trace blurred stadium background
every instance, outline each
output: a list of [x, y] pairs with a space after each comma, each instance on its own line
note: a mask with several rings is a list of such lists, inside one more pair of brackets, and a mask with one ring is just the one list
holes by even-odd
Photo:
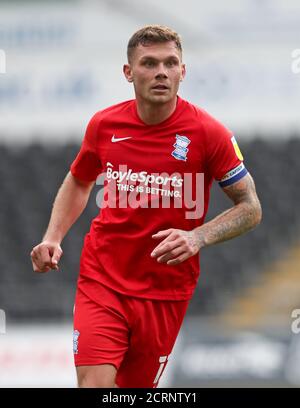
[[[206, 109], [234, 131], [244, 156], [247, 167], [254, 176], [264, 212], [261, 226], [249, 234], [229, 242], [203, 250], [201, 276], [178, 340], [160, 385], [169, 387], [242, 386], [298, 387], [300, 383], [300, 335], [292, 332], [292, 310], [300, 308], [300, 220], [298, 208], [300, 197], [300, 74], [293, 68], [292, 51], [300, 48], [300, 5], [298, 0], [229, 0], [225, 2], [188, 0], [141, 0], [76, 1], [0, 1], [0, 52], [2, 70], [0, 74], [0, 307], [6, 314], [6, 333], [3, 321], [0, 331], [0, 387], [76, 386], [72, 357], [72, 311], [82, 240], [98, 210], [95, 204], [96, 187], [85, 212], [63, 242], [64, 254], [59, 271], [37, 276], [32, 271], [29, 254], [33, 246], [39, 243], [47, 225], [54, 197], [79, 147], [87, 122], [94, 112], [111, 104], [133, 97], [133, 91], [122, 75], [122, 65], [125, 61], [127, 41], [133, 32], [145, 24], [157, 23], [171, 26], [182, 35], [187, 74], [179, 95]], [[208, 219], [230, 205], [218, 187], [214, 185]]]

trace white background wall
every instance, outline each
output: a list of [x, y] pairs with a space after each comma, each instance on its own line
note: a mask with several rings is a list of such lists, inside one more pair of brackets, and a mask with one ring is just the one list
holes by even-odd
[[[6, 328], [6, 333], [0, 334], [0, 388], [7, 387], [31, 387], [35, 388], [42, 387], [65, 387], [69, 388], [77, 387], [76, 375], [73, 358], [73, 331], [72, 324], [58, 324], [13, 325], [8, 324]], [[160, 387], [167, 387], [170, 383], [176, 361], [176, 352], [180, 339], [178, 338], [176, 345], [159, 384]]]
[[0, 2], [0, 48], [6, 52], [6, 74], [0, 74], [0, 140], [16, 142], [36, 139], [48, 141], [81, 138], [88, 120], [96, 110], [133, 97], [132, 86], [125, 81], [122, 72], [122, 65], [126, 60], [126, 48], [128, 40], [133, 32], [145, 24], [158, 23], [170, 25], [182, 35], [184, 48], [184, 59], [187, 64], [187, 76], [180, 92], [181, 96], [205, 108], [237, 133], [241, 131], [248, 136], [257, 131], [268, 131], [272, 137], [287, 135], [290, 131], [300, 129], [299, 103], [300, 99], [300, 75], [292, 72], [292, 51], [300, 48], [300, 3], [294, 0], [269, 1], [230, 0], [225, 3], [214, 0], [209, 2], [192, 0], [184, 2], [176, 0], [162, 2], [157, 0], [131, 1], [126, 0], [98, 1], [87, 0], [75, 2]]

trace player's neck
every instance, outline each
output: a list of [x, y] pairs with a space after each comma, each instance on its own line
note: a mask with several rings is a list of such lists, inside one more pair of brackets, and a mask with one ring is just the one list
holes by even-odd
[[153, 125], [158, 124], [164, 121], [170, 117], [176, 109], [177, 101], [177, 96], [168, 103], [157, 105], [145, 102], [146, 101], [139, 101], [138, 97], [136, 100], [137, 108], [137, 112], [139, 117], [145, 124], [149, 125]]

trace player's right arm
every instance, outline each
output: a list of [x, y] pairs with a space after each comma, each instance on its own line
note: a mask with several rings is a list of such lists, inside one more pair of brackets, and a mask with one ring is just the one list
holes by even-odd
[[46, 272], [52, 269], [58, 269], [58, 263], [62, 254], [61, 243], [64, 237], [83, 211], [86, 206], [89, 197], [98, 175], [102, 173], [102, 166], [99, 154], [99, 132], [101, 113], [100, 111], [93, 116], [88, 125], [85, 134], [79, 153], [71, 165], [70, 170], [60, 188], [55, 199], [48, 227], [41, 243], [33, 248], [31, 255], [34, 272]]
[[59, 190], [55, 199], [48, 227], [41, 243], [34, 247], [31, 253], [31, 258], [34, 271], [41, 273], [49, 271], [51, 269], [58, 269], [58, 263], [62, 255], [61, 242], [71, 227], [80, 216], [86, 205], [95, 182], [93, 181], [84, 181], [74, 177], [70, 171], [65, 178]]

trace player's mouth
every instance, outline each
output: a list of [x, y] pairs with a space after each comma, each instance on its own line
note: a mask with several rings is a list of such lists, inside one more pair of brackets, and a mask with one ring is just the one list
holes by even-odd
[[154, 86], [150, 89], [152, 89], [156, 91], [160, 91], [161, 92], [166, 91], [170, 88], [163, 84], [158, 84]]

